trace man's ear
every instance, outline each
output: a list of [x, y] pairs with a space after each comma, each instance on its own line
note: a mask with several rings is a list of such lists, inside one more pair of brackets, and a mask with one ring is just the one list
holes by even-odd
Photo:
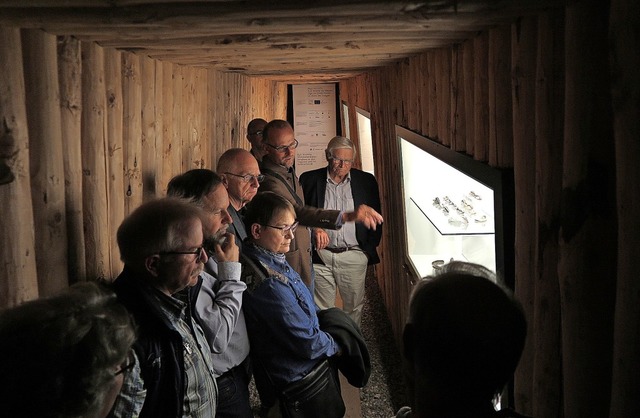
[[250, 232], [253, 239], [258, 239], [260, 236], [261, 229], [261, 225], [257, 223], [254, 223], [251, 225]]
[[160, 255], [156, 254], [146, 257], [144, 262], [145, 266], [145, 268], [153, 277], [157, 277], [159, 275], [160, 261]]
[[219, 174], [220, 177], [225, 188], [228, 188], [228, 178], [226, 174]]
[[328, 150], [330, 149], [325, 149], [325, 156], [328, 163], [331, 160], [332, 156], [330, 151]]

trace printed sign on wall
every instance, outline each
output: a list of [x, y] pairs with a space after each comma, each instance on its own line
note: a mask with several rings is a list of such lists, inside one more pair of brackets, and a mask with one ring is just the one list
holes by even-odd
[[336, 113], [335, 84], [317, 84], [293, 85], [293, 100], [294, 130], [299, 144], [296, 155], [296, 171], [299, 175], [304, 172], [326, 166], [326, 161], [324, 151], [328, 142], [336, 135]]

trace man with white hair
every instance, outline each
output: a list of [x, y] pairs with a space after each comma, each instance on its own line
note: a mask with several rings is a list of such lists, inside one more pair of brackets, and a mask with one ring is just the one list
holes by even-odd
[[[376, 249], [381, 239], [381, 227], [369, 230], [360, 224], [348, 223], [338, 230], [313, 228], [313, 240], [315, 244], [313, 259], [316, 276], [314, 299], [320, 309], [326, 309], [335, 306], [337, 288], [343, 303], [343, 309], [356, 323], [360, 324], [364, 302], [365, 280], [368, 266], [380, 262]], [[342, 136], [336, 136], [328, 143], [325, 155], [328, 163], [327, 167], [303, 173], [300, 178], [307, 204], [326, 209], [350, 211], [361, 205], [366, 205], [380, 213], [381, 207], [377, 181], [373, 175], [352, 167], [356, 156], [356, 149], [352, 141]]]

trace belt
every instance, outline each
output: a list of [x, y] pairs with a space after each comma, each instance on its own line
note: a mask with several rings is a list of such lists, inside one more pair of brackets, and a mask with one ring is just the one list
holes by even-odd
[[358, 249], [358, 246], [348, 246], [346, 247], [326, 247], [325, 249], [333, 253], [342, 253], [350, 250], [354, 250]]

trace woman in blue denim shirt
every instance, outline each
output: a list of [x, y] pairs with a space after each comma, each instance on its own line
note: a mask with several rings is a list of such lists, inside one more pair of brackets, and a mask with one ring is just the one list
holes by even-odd
[[243, 279], [248, 285], [243, 304], [251, 346], [251, 355], [258, 390], [265, 410], [277, 405], [277, 396], [287, 385], [303, 378], [321, 361], [339, 353], [339, 347], [331, 336], [320, 329], [313, 296], [298, 274], [287, 262], [284, 254], [288, 252], [297, 224], [293, 205], [284, 198], [272, 192], [259, 193], [247, 206], [244, 219], [248, 237], [243, 248]]

